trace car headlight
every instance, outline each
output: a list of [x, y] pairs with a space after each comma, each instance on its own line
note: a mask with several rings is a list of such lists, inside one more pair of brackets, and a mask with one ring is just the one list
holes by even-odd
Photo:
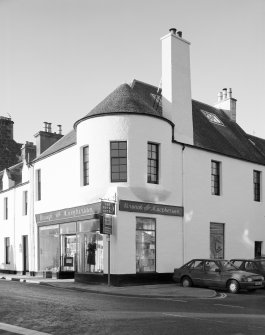
[[243, 276], [242, 279], [242, 281], [247, 282], [252, 282], [253, 280], [253, 278], [251, 277], [247, 277]]

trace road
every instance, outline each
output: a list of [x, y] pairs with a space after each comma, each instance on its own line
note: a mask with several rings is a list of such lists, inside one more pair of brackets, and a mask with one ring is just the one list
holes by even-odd
[[[265, 290], [260, 290], [254, 293], [241, 293], [237, 295], [220, 293], [219, 297], [208, 299], [189, 298], [171, 299], [139, 298], [140, 297], [118, 296], [83, 292], [40, 285], [6, 281], [0, 281], [0, 322], [56, 335], [113, 334], [123, 335], [134, 334], [170, 335], [211, 334], [241, 335], [246, 334], [265, 335]], [[9, 334], [4, 332], [0, 334]]]

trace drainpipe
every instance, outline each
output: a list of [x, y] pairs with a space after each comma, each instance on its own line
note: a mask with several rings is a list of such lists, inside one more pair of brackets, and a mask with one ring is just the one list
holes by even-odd
[[[184, 211], [183, 209], [182, 225], [182, 264], [184, 264], [185, 260], [185, 220]], [[182, 206], [184, 210], [184, 151], [186, 147], [183, 143], [182, 148], [182, 186], [181, 184], [182, 191], [181, 200]]]

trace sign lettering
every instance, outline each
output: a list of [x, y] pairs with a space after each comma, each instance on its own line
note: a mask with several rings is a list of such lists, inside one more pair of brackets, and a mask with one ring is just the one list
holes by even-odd
[[119, 200], [119, 211], [137, 212], [151, 214], [165, 215], [172, 216], [183, 216], [184, 209], [180, 206], [172, 206], [160, 204], [148, 203], [139, 202], [123, 200]]

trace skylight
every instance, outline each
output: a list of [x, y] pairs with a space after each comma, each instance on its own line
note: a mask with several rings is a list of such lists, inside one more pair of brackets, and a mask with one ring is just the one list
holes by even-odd
[[201, 110], [201, 111], [208, 120], [212, 123], [224, 126], [223, 122], [214, 114], [204, 110]]

